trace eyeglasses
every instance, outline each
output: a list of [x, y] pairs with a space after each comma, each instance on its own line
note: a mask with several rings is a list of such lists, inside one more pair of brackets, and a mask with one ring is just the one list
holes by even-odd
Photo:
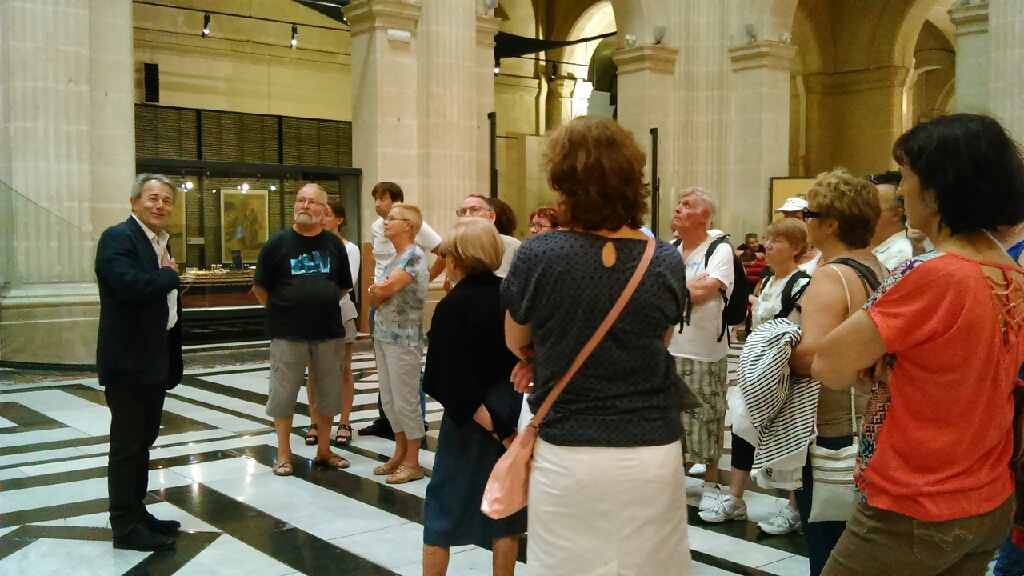
[[812, 211], [807, 208], [805, 208], [800, 211], [805, 220], [809, 218], [822, 218], [824, 213], [817, 211]]
[[383, 218], [383, 219], [385, 223], [395, 221], [410, 221], [407, 218], [395, 217], [389, 215], [389, 216]]
[[457, 209], [456, 212], [457, 216], [461, 218], [472, 215], [485, 212], [490, 212], [491, 210], [485, 207], [475, 206], [466, 207]]
[[547, 225], [539, 223], [531, 223], [530, 227], [532, 230], [547, 229], [552, 229], [556, 227], [552, 225]]
[[303, 205], [301, 204], [309, 205], [320, 206], [322, 207], [327, 205], [325, 203], [316, 201], [311, 199], [307, 199], [297, 198], [295, 202], [296, 205]]

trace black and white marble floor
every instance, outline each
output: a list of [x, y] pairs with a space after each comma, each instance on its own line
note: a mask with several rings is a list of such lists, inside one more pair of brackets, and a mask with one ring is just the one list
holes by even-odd
[[[264, 414], [268, 374], [267, 364], [251, 364], [187, 371], [183, 383], [169, 393], [164, 409], [161, 436], [152, 451], [149, 508], [157, 517], [181, 520], [185, 532], [177, 538], [177, 552], [152, 554], [112, 549], [106, 511], [106, 468], [109, 414], [95, 379], [13, 384], [0, 382], [0, 575], [237, 575], [421, 575], [422, 506], [427, 480], [389, 487], [371, 469], [393, 452], [393, 442], [359, 435], [346, 454], [353, 467], [343, 471], [312, 469], [310, 462], [316, 448], [305, 446], [299, 434], [309, 422], [305, 394], [300, 394], [293, 445], [296, 474], [281, 478], [270, 473], [276, 450], [271, 420]], [[693, 492], [688, 509], [695, 574], [807, 575], [808, 567], [802, 535], [770, 536], [759, 532], [755, 522], [772, 517], [784, 500], [764, 493], [747, 492], [750, 521], [708, 525], [696, 516], [697, 493]], [[377, 377], [371, 352], [361, 352], [353, 361], [358, 385], [352, 424], [358, 429], [376, 417]], [[453, 551], [449, 575], [490, 574], [490, 552], [469, 545]], [[436, 438], [442, 407], [428, 401], [429, 436]], [[432, 468], [433, 453], [426, 450], [421, 457], [425, 468]], [[517, 574], [532, 574], [527, 565], [519, 564]], [[697, 488], [701, 481], [690, 478], [690, 486]], [[728, 455], [721, 464], [728, 469]]]

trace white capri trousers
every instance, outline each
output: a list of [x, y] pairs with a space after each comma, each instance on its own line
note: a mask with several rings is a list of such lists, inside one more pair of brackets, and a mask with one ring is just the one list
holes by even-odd
[[379, 380], [380, 397], [383, 410], [395, 433], [404, 433], [409, 440], [421, 438], [425, 435], [419, 397], [422, 350], [422, 346], [391, 345], [374, 338], [374, 348]]
[[531, 471], [528, 499], [528, 532], [527, 564], [543, 576], [670, 576], [691, 574], [691, 562], [687, 532], [686, 483], [679, 441], [663, 446], [621, 448], [557, 446], [538, 439]]

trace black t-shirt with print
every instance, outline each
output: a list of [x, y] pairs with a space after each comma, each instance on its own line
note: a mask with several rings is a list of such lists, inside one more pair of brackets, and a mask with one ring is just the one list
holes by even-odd
[[263, 246], [258, 259], [253, 283], [267, 290], [266, 331], [268, 337], [295, 340], [326, 340], [345, 336], [339, 303], [342, 290], [349, 290], [353, 287], [347, 253], [342, 242], [335, 234], [325, 231], [314, 237], [303, 236], [291, 228], [278, 233]]

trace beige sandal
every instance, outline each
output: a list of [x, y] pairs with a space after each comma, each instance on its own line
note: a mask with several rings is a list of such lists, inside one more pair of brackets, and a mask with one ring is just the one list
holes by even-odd
[[424, 478], [425, 474], [424, 469], [420, 467], [413, 469], [403, 464], [402, 463], [394, 473], [388, 476], [385, 480], [387, 484], [401, 484], [417, 480]]
[[401, 461], [390, 460], [386, 463], [381, 465], [374, 468], [373, 473], [375, 475], [390, 475], [395, 473], [401, 466]]

